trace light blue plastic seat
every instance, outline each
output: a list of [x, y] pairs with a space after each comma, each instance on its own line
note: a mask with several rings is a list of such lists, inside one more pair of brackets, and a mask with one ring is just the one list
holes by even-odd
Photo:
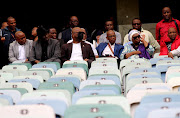
[[8, 82], [9, 83], [22, 82], [26, 82], [31, 84], [33, 87], [33, 89], [38, 89], [39, 85], [40, 85], [40, 81], [35, 79], [13, 79]]
[[13, 100], [11, 96], [2, 94], [1, 93], [0, 98], [2, 98], [8, 100], [9, 104], [9, 105], [13, 105]]
[[164, 103], [167, 104], [165, 103], [176, 102], [180, 102], [180, 93], [176, 92], [177, 93], [173, 92], [167, 92], [163, 93], [160, 93], [148, 95], [144, 96], [141, 101], [140, 104], [155, 103]]
[[76, 76], [71, 75], [73, 76], [62, 76], [58, 75], [60, 76], [55, 76], [50, 78], [48, 81], [49, 82], [54, 82], [67, 81], [73, 83], [74, 86], [79, 89], [80, 85], [80, 77]]
[[118, 76], [112, 75], [93, 75], [95, 76], [90, 76], [89, 75], [88, 80], [112, 80], [120, 87], [121, 87], [120, 78]]
[[147, 118], [149, 113], [154, 110], [163, 109], [164, 109], [179, 108], [180, 104], [180, 102], [171, 102], [166, 104], [164, 103], [154, 103], [142, 104], [140, 105], [136, 108], [134, 118]]
[[32, 68], [51, 68], [55, 71], [53, 72], [57, 72], [58, 69], [56, 65], [54, 64], [47, 64], [43, 63], [45, 64], [42, 63], [38, 64], [40, 63], [33, 65]]
[[37, 104], [43, 104], [51, 106], [54, 110], [55, 114], [62, 116], [64, 116], [64, 113], [67, 108], [67, 104], [63, 101], [58, 99], [48, 99], [47, 96], [45, 100], [45, 98], [41, 99], [30, 99], [21, 101], [16, 104], [18, 105], [22, 105]]
[[74, 93], [72, 97], [72, 104], [75, 104], [78, 99], [85, 96], [94, 95], [118, 95], [112, 90], [85, 90], [83, 91], [79, 91]]

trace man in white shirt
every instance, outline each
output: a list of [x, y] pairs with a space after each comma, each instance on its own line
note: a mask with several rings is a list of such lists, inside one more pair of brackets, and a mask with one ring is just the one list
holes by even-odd
[[21, 31], [17, 31], [15, 34], [15, 38], [16, 40], [11, 43], [9, 49], [9, 61], [11, 62], [18, 61], [23, 62], [27, 62], [29, 61], [28, 57], [29, 59], [29, 54], [32, 47], [32, 45], [33, 41], [31, 40], [26, 39], [26, 38], [25, 34]]
[[[114, 31], [116, 36], [116, 40], [115, 43], [117, 44], [121, 44], [122, 43], [121, 38], [121, 34], [118, 32], [114, 30], [114, 25], [112, 20], [107, 20], [105, 23], [105, 28], [107, 31], [112, 30]], [[107, 43], [108, 41], [106, 37], [107, 37], [107, 32], [106, 32], [102, 34], [99, 39], [99, 43]]]
[[[98, 54], [97, 51], [93, 45], [93, 44], [85, 40], [87, 39], [87, 34], [85, 29], [83, 28], [81, 28], [81, 31], [84, 32], [83, 40], [81, 40], [88, 44], [90, 44], [94, 54], [96, 58], [98, 58]], [[70, 40], [66, 43], [72, 43], [73, 41], [74, 40]]]
[[63, 65], [63, 62], [73, 60], [84, 60], [88, 62], [89, 68], [90, 66], [91, 62], [95, 60], [95, 57], [90, 44], [84, 43], [86, 42], [82, 41], [83, 37], [79, 37], [79, 32], [82, 32], [82, 29], [78, 27], [76, 27], [72, 29], [72, 35], [73, 41], [72, 43], [64, 44], [61, 49], [61, 60]]
[[114, 31], [113, 30], [109, 30], [107, 33], [107, 35], [108, 43], [102, 43], [96, 48], [99, 55], [99, 57], [105, 57], [103, 56], [108, 57], [114, 57], [118, 59], [119, 59], [122, 52], [124, 48], [122, 45], [114, 43], [116, 42], [116, 36]]

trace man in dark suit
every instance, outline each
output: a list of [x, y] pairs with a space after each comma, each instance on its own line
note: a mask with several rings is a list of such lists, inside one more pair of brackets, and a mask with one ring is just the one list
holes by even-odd
[[76, 27], [72, 29], [72, 35], [73, 41], [72, 43], [64, 44], [61, 49], [61, 59], [62, 63], [66, 61], [77, 60], [84, 60], [88, 62], [88, 66], [90, 67], [91, 62], [95, 60], [95, 57], [91, 47], [92, 46], [88, 44], [83, 41], [78, 37], [79, 31], [80, 33], [82, 29], [78, 27]]
[[30, 58], [29, 60], [34, 64], [36, 64], [40, 62], [59, 62], [60, 64], [60, 47], [59, 42], [58, 40], [50, 39], [48, 37], [48, 33], [46, 29], [42, 27], [39, 27], [37, 31], [38, 39], [38, 40], [33, 42], [33, 44], [30, 54]]
[[[59, 40], [63, 39], [64, 41], [64, 43], [66, 43], [70, 40], [72, 39], [72, 30], [74, 27], [78, 27], [79, 25], [79, 21], [77, 17], [78, 16], [71, 16], [70, 19], [69, 23], [70, 27], [71, 28], [65, 29], [67, 30], [62, 31], [62, 33], [59, 34], [58, 38]], [[87, 35], [87, 41], [91, 42], [92, 44], [92, 42], [87, 30], [86, 29]], [[59, 35], [61, 34], [61, 36]]]

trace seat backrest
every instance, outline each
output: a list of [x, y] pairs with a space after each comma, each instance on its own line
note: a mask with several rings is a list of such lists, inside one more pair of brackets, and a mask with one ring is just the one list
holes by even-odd
[[39, 90], [55, 90], [53, 89], [57, 90], [55, 89], [59, 90], [57, 89], [68, 90], [71, 94], [71, 95], [75, 92], [74, 87], [74, 85], [70, 82], [67, 81], [63, 82], [49, 82], [41, 83], [38, 89]]
[[44, 105], [15, 105], [13, 106], [8, 106], [0, 107], [0, 113], [2, 118], [16, 118], [14, 117], [19, 118], [21, 117], [26, 118], [55, 118], [54, 112], [52, 108], [50, 106]]
[[28, 67], [24, 65], [5, 65], [7, 66], [3, 66], [2, 69], [4, 71], [8, 70], [21, 71], [27, 71], [28, 69]]
[[28, 92], [32, 92], [33, 90], [33, 86], [29, 83], [25, 83], [27, 82], [23, 83], [25, 82], [18, 82], [14, 83], [8, 83], [0, 84], [0, 88], [25, 88]]
[[75, 75], [80, 77], [81, 79], [81, 81], [83, 81], [87, 79], [87, 75], [84, 69], [80, 68], [62, 68], [58, 70], [56, 74], [57, 75]]
[[54, 70], [54, 72], [57, 72], [58, 68], [57, 68], [56, 64], [45, 64], [41, 63], [39, 64], [40, 63], [33, 65], [32, 68], [50, 68]]
[[86, 105], [82, 104], [84, 105], [80, 104], [82, 105], [75, 105], [71, 106], [66, 110], [65, 114], [65, 118], [83, 118], [87, 117], [92, 118], [130, 118], [130, 116], [125, 112], [124, 111], [122, 107], [117, 105], [109, 104], [90, 104]]
[[130, 114], [130, 106], [127, 100], [124, 96], [120, 95], [110, 95], [112, 96], [108, 95], [110, 96], [106, 95], [102, 95], [104, 96], [93, 96], [83, 97], [79, 99], [76, 103], [77, 104], [111, 104], [118, 105], [122, 107], [126, 113]]

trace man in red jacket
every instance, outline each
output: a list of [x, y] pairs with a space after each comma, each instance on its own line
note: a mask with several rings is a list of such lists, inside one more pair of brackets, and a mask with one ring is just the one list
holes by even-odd
[[167, 34], [168, 37], [161, 42], [160, 49], [160, 55], [168, 55], [169, 52], [176, 49], [180, 46], [180, 37], [177, 32], [177, 30], [173, 27], [172, 27], [168, 29], [168, 36]]
[[156, 39], [161, 46], [161, 41], [162, 41], [167, 38], [168, 30], [170, 27], [175, 27], [173, 28], [177, 29], [179, 35], [180, 35], [180, 32], [178, 30], [180, 30], [180, 21], [176, 19], [173, 18], [172, 15], [171, 9], [169, 7], [165, 7], [162, 9], [162, 13], [163, 19], [159, 22], [157, 23], [156, 28]]

